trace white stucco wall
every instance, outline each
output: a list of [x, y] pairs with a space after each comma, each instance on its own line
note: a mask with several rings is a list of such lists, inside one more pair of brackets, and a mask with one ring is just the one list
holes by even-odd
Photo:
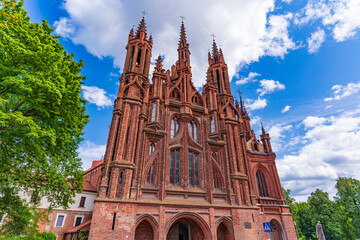
[[[69, 205], [69, 208], [66, 210], [79, 211], [84, 211], [88, 212], [93, 211], [94, 207], [94, 202], [96, 198], [97, 193], [93, 192], [83, 191], [83, 192], [75, 194], [74, 203]], [[40, 206], [39, 204], [38, 208], [47, 208], [51, 205], [50, 204], [44, 196], [40, 202]], [[23, 192], [21, 194], [20, 192], [20, 197], [24, 199], [29, 203], [31, 198], [30, 194], [25, 194], [27, 193]], [[86, 197], [85, 203], [84, 207], [79, 207], [81, 197]], [[65, 209], [61, 207], [57, 207], [53, 209], [56, 210], [62, 210]]]

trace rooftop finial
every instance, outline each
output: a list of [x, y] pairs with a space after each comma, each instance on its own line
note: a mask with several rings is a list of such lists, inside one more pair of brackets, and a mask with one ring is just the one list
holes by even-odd
[[141, 11], [142, 15], [143, 13], [143, 18], [145, 18], [145, 15], [148, 14], [145, 10]]
[[239, 94], [239, 98], [241, 99], [242, 92], [238, 89], [236, 92]]
[[214, 43], [215, 42], [215, 38], [216, 36], [213, 32], [210, 36], [214, 37], [213, 38]]
[[178, 16], [182, 19], [182, 23], [184, 23], [184, 21], [186, 18], [182, 15], [180, 16]]

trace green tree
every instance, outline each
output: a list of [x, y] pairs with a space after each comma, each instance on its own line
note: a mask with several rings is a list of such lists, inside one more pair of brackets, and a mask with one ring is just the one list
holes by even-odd
[[59, 42], [58, 37], [52, 35], [53, 30], [46, 21], [40, 23], [30, 23], [22, 0], [0, 0], [0, 184], [0, 216], [7, 212], [8, 220], [0, 230], [12, 235], [23, 234], [28, 230], [30, 219], [36, 223], [36, 211], [27, 212], [28, 206], [20, 197], [18, 193], [23, 192], [36, 195], [38, 199], [46, 197], [52, 206], [62, 206], [66, 207], [71, 203], [75, 191], [80, 191], [82, 184], [82, 172], [81, 163], [76, 151], [82, 139], [83, 129], [89, 118], [85, 113], [85, 101], [80, 95], [82, 81], [86, 78], [80, 74], [84, 62], [75, 62], [73, 54], [68, 54]]
[[339, 217], [342, 230], [346, 237], [346, 239], [355, 239], [360, 238], [360, 228], [359, 230], [360, 222], [360, 181], [352, 178], [339, 178], [335, 186], [337, 190], [337, 194], [335, 198], [336, 203], [339, 210]]
[[321, 221], [326, 239], [329, 240], [346, 239], [343, 236], [339, 222], [337, 218], [338, 214], [337, 215], [337, 210], [335, 202], [331, 201], [329, 198], [329, 194], [317, 188], [316, 191], [312, 193], [308, 198], [308, 203], [310, 206], [309, 211], [312, 221], [312, 227], [316, 230], [316, 225], [318, 221]]

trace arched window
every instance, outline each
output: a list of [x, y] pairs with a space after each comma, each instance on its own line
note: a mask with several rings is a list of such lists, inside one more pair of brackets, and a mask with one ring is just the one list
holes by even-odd
[[155, 149], [155, 144], [153, 143], [151, 143], [149, 149], [149, 156]]
[[260, 197], [267, 197], [269, 196], [268, 193], [265, 180], [264, 176], [262, 172], [263, 171], [258, 170], [256, 173], [256, 177], [257, 181], [258, 189]]
[[171, 122], [171, 139], [172, 139], [178, 134], [179, 130], [179, 121], [175, 118], [173, 118]]
[[153, 175], [154, 169], [154, 165], [153, 163], [150, 169], [148, 174], [147, 181], [149, 183], [153, 183]]
[[215, 133], [216, 132], [215, 125], [215, 121], [214, 116], [211, 116], [211, 133]]
[[170, 153], [170, 183], [175, 185], [179, 185], [179, 151], [178, 149], [176, 150], [172, 150]]
[[195, 122], [190, 122], [189, 125], [189, 129], [191, 137], [196, 141], [197, 141], [197, 126]]
[[198, 167], [198, 156], [197, 154], [193, 152], [189, 152], [189, 185], [194, 186], [199, 186]]
[[152, 106], [152, 110], [151, 121], [155, 121], [156, 119], [156, 105], [155, 102]]

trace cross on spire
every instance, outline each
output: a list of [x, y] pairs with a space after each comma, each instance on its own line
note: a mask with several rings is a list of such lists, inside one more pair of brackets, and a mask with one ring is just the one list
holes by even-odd
[[239, 95], [239, 96], [241, 100], [241, 95], [242, 93], [239, 89], [236, 91]]
[[143, 13], [143, 18], [145, 18], [145, 15], [148, 14], [145, 10], [141, 11], [142, 15]]
[[183, 23], [186, 18], [182, 15], [180, 16], [179, 16], [182, 20]]
[[216, 36], [213, 32], [210, 36], [214, 37], [213, 38], [213, 41], [215, 41], [215, 38]]

